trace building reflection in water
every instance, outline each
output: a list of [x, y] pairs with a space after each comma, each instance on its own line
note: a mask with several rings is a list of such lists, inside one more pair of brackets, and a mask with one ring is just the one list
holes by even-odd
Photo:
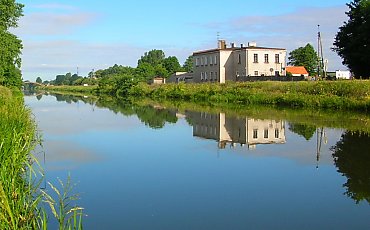
[[231, 145], [232, 148], [237, 144], [246, 145], [250, 149], [255, 149], [258, 144], [282, 144], [286, 143], [285, 128], [285, 122], [272, 120], [262, 120], [245, 117], [234, 117], [228, 116], [224, 113], [212, 114], [201, 112], [187, 112], [186, 115], [190, 119], [193, 126], [193, 136], [216, 140], [219, 148], [224, 149], [227, 145]]

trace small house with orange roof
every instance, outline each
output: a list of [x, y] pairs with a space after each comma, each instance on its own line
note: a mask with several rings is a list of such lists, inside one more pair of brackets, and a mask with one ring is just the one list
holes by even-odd
[[309, 75], [309, 74], [304, 66], [287, 66], [286, 68], [286, 72], [292, 74], [292, 76], [297, 77], [301, 76], [308, 77]]

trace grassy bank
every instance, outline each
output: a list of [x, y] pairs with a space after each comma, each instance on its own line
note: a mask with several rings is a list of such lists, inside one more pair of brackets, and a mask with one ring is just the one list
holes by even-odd
[[92, 94], [96, 91], [97, 87], [98, 86], [45, 86], [41, 87], [38, 87], [38, 90], [42, 90], [47, 91], [64, 93], [68, 92], [69, 94], [71, 93], [88, 94]]
[[204, 104], [204, 103], [217, 105], [230, 104], [242, 106], [249, 105], [265, 105], [285, 107], [342, 110], [368, 112], [370, 108], [370, 81], [324, 81], [310, 82], [306, 81], [302, 82], [249, 82], [241, 83], [229, 82], [225, 84], [210, 83], [200, 84], [179, 84], [149, 85], [145, 83], [129, 84], [123, 79], [112, 79], [111, 82], [94, 86], [85, 87], [81, 86], [55, 86], [41, 88], [47, 91], [66, 93], [73, 93], [77, 92], [89, 94], [98, 94], [103, 95], [107, 94], [123, 98], [135, 97], [148, 98], [155, 100], [168, 100], [187, 101]]
[[[50, 190], [40, 190], [39, 182], [42, 178], [36, 178], [39, 167], [35, 172], [36, 160], [31, 153], [39, 142], [40, 138], [37, 135], [36, 125], [31, 116], [31, 111], [24, 105], [23, 94], [17, 89], [13, 90], [0, 86], [0, 229], [48, 229], [48, 218], [46, 210], [42, 203], [46, 203], [52, 210], [52, 216], [59, 222], [59, 229], [82, 229], [82, 208], [75, 206], [72, 207], [72, 202], [76, 197], [70, 194], [71, 187], [69, 179], [65, 184], [61, 183], [61, 190], [49, 183]], [[55, 195], [51, 196], [49, 192], [55, 193], [57, 198], [54, 200]]]
[[34, 149], [36, 142], [36, 130], [34, 122], [31, 119], [31, 112], [24, 106], [23, 97], [20, 91], [15, 90], [13, 91], [7, 88], [0, 86], [0, 177], [0, 196], [1, 200], [0, 207], [0, 229], [35, 229], [39, 228], [38, 224], [40, 216], [38, 212], [37, 201], [34, 196], [36, 192], [30, 178], [30, 163], [32, 160], [30, 157], [30, 151]]
[[321, 81], [319, 82], [260, 82], [238, 83], [216, 84], [169, 84], [157, 86], [152, 86], [140, 84], [130, 89], [129, 94], [132, 95], [149, 97], [153, 99], [172, 99], [196, 102], [205, 102], [214, 104], [227, 103], [231, 103], [235, 105], [270, 105], [306, 108], [318, 108], [363, 111], [368, 112], [370, 108], [370, 81]]

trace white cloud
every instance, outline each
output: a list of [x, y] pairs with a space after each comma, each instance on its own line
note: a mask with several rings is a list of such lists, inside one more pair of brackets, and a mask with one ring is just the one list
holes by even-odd
[[223, 22], [216, 22], [204, 25], [207, 29], [221, 31], [221, 36], [231, 42], [244, 43], [251, 41], [256, 41], [257, 45], [271, 47], [279, 47], [286, 48], [289, 52], [292, 50], [310, 43], [315, 47], [317, 46], [317, 25], [320, 25], [324, 52], [324, 58], [329, 60], [329, 70], [343, 69], [340, 58], [331, 50], [334, 39], [339, 27], [347, 20], [345, 13], [348, 9], [344, 5], [343, 7], [309, 8], [299, 9], [293, 12], [286, 14], [270, 16], [249, 16], [238, 18]]
[[56, 35], [63, 35], [71, 33], [75, 31], [75, 29], [88, 24], [92, 22], [98, 15], [92, 13], [86, 12], [65, 12], [61, 13], [43, 12], [29, 13], [20, 19], [19, 26], [15, 31], [18, 35], [23, 36], [33, 36]]

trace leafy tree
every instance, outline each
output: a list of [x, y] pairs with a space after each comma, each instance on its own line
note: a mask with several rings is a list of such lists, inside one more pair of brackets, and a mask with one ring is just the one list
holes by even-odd
[[289, 130], [299, 135], [304, 137], [306, 140], [310, 140], [312, 138], [316, 131], [316, 127], [314, 126], [303, 124], [302, 124], [293, 123], [289, 124]]
[[340, 173], [347, 177], [347, 182], [343, 185], [347, 190], [346, 195], [351, 198], [357, 203], [365, 199], [370, 205], [370, 151], [368, 143], [370, 142], [370, 134], [358, 132], [352, 132], [348, 131], [343, 134], [341, 140], [333, 147], [332, 147], [334, 162]]
[[343, 59], [342, 63], [348, 67], [354, 74], [356, 78], [362, 77], [368, 79], [370, 76], [370, 10], [370, 0], [355, 0], [348, 4], [347, 5], [350, 9], [346, 14], [349, 18], [347, 22], [345, 22], [343, 26], [340, 27], [338, 32], [335, 38], [333, 50]]
[[312, 76], [316, 74], [316, 70], [318, 62], [318, 56], [316, 52], [311, 44], [308, 44], [304, 47], [300, 47], [296, 49], [289, 53], [288, 62], [289, 65], [298, 66], [304, 66], [310, 75]]
[[137, 79], [148, 80], [156, 75], [155, 67], [151, 65], [148, 63], [142, 63], [136, 68], [135, 73], [135, 75]]
[[0, 2], [0, 66], [0, 84], [8, 86], [12, 86], [21, 87], [22, 84], [21, 73], [19, 69], [21, 65], [21, 61], [20, 56], [22, 47], [21, 41], [15, 35], [11, 34], [8, 30], [18, 26], [18, 21], [22, 14], [23, 5], [15, 2], [15, 0], [5, 0]]
[[36, 83], [42, 84], [42, 79], [39, 77], [36, 78]]
[[0, 30], [5, 31], [13, 27], [13, 28], [18, 26], [18, 21], [21, 16], [23, 16], [23, 9], [24, 5], [19, 3], [16, 3], [15, 0], [3, 0], [1, 1], [0, 2]]
[[155, 67], [155, 76], [161, 77], [165, 77], [169, 76], [169, 74], [166, 68], [161, 64], [160, 64], [156, 66]]
[[165, 59], [165, 55], [163, 51], [161, 50], [157, 50], [155, 49], [148, 52], [145, 52], [144, 56], [140, 56], [142, 57], [138, 60], [138, 66], [140, 66], [140, 64], [147, 63], [151, 65], [152, 66], [156, 66], [163, 63], [164, 59]]
[[170, 75], [176, 72], [181, 70], [181, 65], [180, 65], [178, 60], [177, 57], [173, 56], [168, 56], [170, 57], [165, 58], [163, 62], [163, 66], [164, 66], [168, 73], [168, 75]]
[[186, 60], [183, 65], [183, 69], [187, 72], [193, 72], [193, 56], [189, 56]]
[[57, 75], [55, 80], [54, 83], [56, 85], [63, 85], [63, 83], [65, 80], [66, 76], [64, 75]]

